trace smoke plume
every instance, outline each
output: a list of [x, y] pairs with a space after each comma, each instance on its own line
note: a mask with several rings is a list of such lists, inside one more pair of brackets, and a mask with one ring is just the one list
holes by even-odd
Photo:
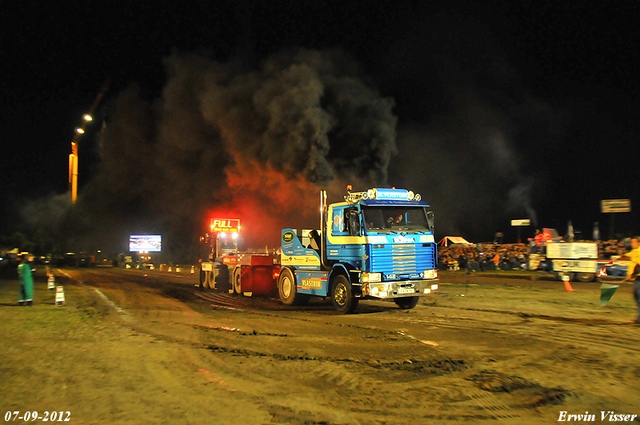
[[246, 69], [236, 62], [220, 63], [200, 56], [175, 54], [165, 60], [168, 79], [160, 97], [150, 101], [143, 98], [140, 89], [133, 84], [110, 103], [102, 136], [99, 171], [80, 193], [76, 214], [84, 244], [123, 245], [128, 235], [137, 233], [162, 234], [164, 244], [170, 254], [192, 256], [192, 247], [206, 228], [209, 219], [218, 214], [240, 219], [247, 244], [251, 246], [277, 245], [281, 227], [318, 227], [318, 188], [327, 188], [336, 196], [347, 182], [369, 186], [387, 184], [389, 163], [396, 150], [396, 118], [392, 112], [394, 101], [381, 96], [365, 79], [356, 63], [341, 51], [296, 50], [282, 52], [265, 60], [257, 69]]

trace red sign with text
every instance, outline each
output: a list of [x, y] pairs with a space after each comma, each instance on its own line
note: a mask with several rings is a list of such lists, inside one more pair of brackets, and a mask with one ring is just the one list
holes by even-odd
[[211, 225], [210, 227], [212, 232], [239, 232], [240, 226], [239, 219], [211, 219]]

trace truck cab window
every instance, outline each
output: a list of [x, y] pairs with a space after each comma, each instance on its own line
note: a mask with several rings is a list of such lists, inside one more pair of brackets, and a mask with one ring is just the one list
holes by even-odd
[[360, 236], [360, 214], [356, 208], [349, 208], [345, 209], [344, 216], [344, 223], [345, 227], [344, 231], [348, 232], [350, 236]]

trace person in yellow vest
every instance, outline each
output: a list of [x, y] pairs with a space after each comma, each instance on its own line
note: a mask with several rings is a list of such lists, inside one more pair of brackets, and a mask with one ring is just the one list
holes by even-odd
[[32, 271], [30, 261], [32, 260], [32, 256], [23, 255], [21, 261], [18, 267], [18, 272], [20, 279], [20, 294], [19, 305], [25, 305], [29, 306], [33, 305], [33, 284]]
[[627, 277], [622, 281], [628, 281], [634, 285], [633, 291], [635, 300], [636, 300], [638, 312], [638, 316], [635, 323], [640, 326], [640, 276], [637, 275], [640, 274], [640, 256], [640, 242], [637, 236], [631, 239], [631, 251], [623, 255], [620, 259], [624, 259], [631, 260], [627, 268]]

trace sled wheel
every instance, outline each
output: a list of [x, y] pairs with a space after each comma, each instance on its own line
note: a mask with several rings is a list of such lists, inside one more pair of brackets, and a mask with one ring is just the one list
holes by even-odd
[[234, 272], [233, 279], [233, 290], [234, 294], [242, 295], [242, 285], [241, 272], [241, 268], [237, 268]]

